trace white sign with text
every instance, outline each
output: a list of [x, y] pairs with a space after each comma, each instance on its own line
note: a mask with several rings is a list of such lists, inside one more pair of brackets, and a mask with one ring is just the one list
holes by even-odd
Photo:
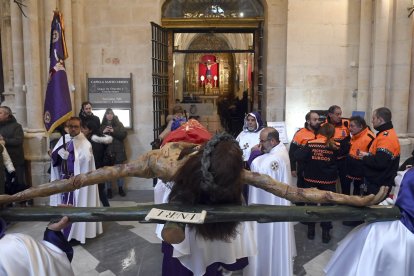
[[290, 143], [289, 142], [287, 135], [286, 124], [283, 120], [282, 122], [267, 122], [267, 126], [275, 128], [279, 133], [279, 138], [282, 143], [286, 144]]
[[146, 221], [151, 220], [156, 220], [171, 221], [185, 223], [199, 224], [203, 224], [207, 213], [204, 209], [201, 213], [194, 213], [184, 212], [169, 210], [165, 210], [156, 208], [152, 208], [145, 218]]

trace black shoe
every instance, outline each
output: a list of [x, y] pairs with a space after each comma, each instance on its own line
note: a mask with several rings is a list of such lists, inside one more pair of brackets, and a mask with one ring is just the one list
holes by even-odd
[[81, 244], [80, 241], [79, 241], [75, 239], [71, 239], [69, 242], [70, 245], [73, 246], [77, 246]]
[[107, 197], [108, 199], [112, 199], [113, 195], [112, 194], [112, 189], [107, 189]]
[[314, 240], [315, 236], [315, 225], [308, 225], [307, 239], [308, 238], [310, 240]]
[[126, 195], [126, 194], [121, 186], [120, 188], [119, 186], [119, 194], [121, 197], [125, 197]]
[[329, 243], [329, 242], [331, 239], [331, 237], [329, 233], [329, 229], [327, 228], [323, 228], [322, 231], [322, 242], [325, 243]]

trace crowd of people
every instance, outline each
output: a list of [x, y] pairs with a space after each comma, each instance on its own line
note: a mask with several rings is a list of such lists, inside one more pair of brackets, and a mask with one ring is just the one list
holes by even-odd
[[[259, 113], [253, 112], [245, 115], [243, 131], [236, 137], [225, 133], [212, 136], [193, 120], [188, 121], [182, 108], [177, 105], [161, 138], [164, 144], [171, 141], [187, 141], [201, 145], [186, 153], [189, 158], [168, 184], [160, 180], [155, 188], [155, 203], [172, 203], [213, 205], [218, 204], [251, 205], [260, 204], [290, 206], [292, 202], [251, 186], [244, 192], [241, 177], [244, 168], [270, 177], [275, 180], [302, 188], [315, 188], [322, 190], [363, 196], [377, 193], [381, 186], [388, 186], [391, 193], [399, 166], [400, 150], [397, 134], [393, 128], [391, 111], [386, 106], [373, 110], [372, 125], [378, 133], [374, 135], [363, 118], [358, 116], [345, 119], [339, 106], [333, 105], [328, 110], [326, 121], [321, 121], [319, 113], [312, 111], [306, 114], [304, 127], [296, 132], [288, 150], [280, 140], [278, 131], [271, 127], [265, 127]], [[164, 255], [162, 275], [221, 275], [227, 271], [243, 270], [243, 275], [293, 275], [293, 260], [296, 255], [295, 237], [292, 222], [259, 223], [255, 222], [204, 223], [196, 226], [186, 225], [185, 240], [176, 245], [163, 242], [162, 249]], [[111, 108], [106, 109], [102, 122], [93, 114], [91, 102], [84, 102], [78, 117], [72, 117], [63, 125], [64, 132], [50, 151], [51, 163], [51, 180], [67, 178], [103, 167], [125, 163], [127, 158], [123, 142], [127, 135], [126, 130]], [[325, 271], [331, 276], [341, 272], [352, 276], [362, 268], [355, 264], [360, 261], [367, 264], [374, 259], [378, 266], [376, 271], [388, 271], [388, 266], [380, 263], [384, 256], [377, 250], [392, 250], [391, 244], [384, 243], [367, 251], [363, 244], [375, 242], [373, 237], [367, 238], [369, 234], [381, 231], [395, 232], [405, 237], [397, 245], [413, 244], [413, 211], [410, 205], [413, 195], [414, 178], [410, 170], [404, 178], [396, 205], [402, 210], [403, 215], [400, 221], [380, 224], [376, 223], [363, 225], [351, 233], [335, 254]], [[8, 107], [0, 107], [0, 150], [2, 154], [4, 179], [17, 187], [25, 187], [24, 166], [20, 162], [23, 157], [23, 131]], [[50, 196], [50, 206], [57, 206], [62, 204], [83, 207], [110, 206], [108, 199], [112, 198], [112, 182], [83, 187], [78, 190]], [[86, 239], [95, 237], [103, 232], [101, 222], [78, 222], [68, 225], [66, 218], [52, 228], [63, 235], [63, 240], [85, 243]], [[331, 221], [321, 221], [322, 243], [330, 243]], [[315, 240], [315, 223], [307, 223], [307, 239]], [[412, 250], [406, 248], [396, 261], [403, 262], [411, 257]], [[118, 194], [125, 197], [124, 180], [117, 179]], [[354, 261], [353, 265], [344, 264], [341, 254], [351, 255]], [[195, 133], [179, 135], [187, 123]], [[401, 272], [414, 271], [413, 264], [409, 263]], [[0, 193], [12, 191], [6, 185], [0, 186]], [[409, 169], [414, 162], [408, 160], [401, 169]], [[58, 255], [71, 249], [63, 243], [64, 250], [59, 250]], [[162, 227], [157, 227], [157, 234], [162, 240]], [[343, 222], [347, 225], [356, 225], [363, 222]], [[61, 260], [63, 268], [68, 266], [67, 260]], [[377, 275], [372, 273], [362, 273], [358, 275]], [[369, 270], [370, 266], [364, 265], [365, 270]], [[293, 177], [297, 178], [297, 183], [293, 183]], [[306, 203], [295, 202], [296, 206]]]
[[[359, 116], [354, 116], [348, 119], [342, 118], [342, 111], [339, 106], [333, 105], [328, 110], [327, 121], [319, 122], [319, 113], [310, 111], [305, 118], [305, 126], [297, 131], [291, 143], [289, 152], [292, 166], [292, 175], [297, 177], [297, 186], [303, 188], [315, 188], [348, 194], [361, 195], [361, 196], [378, 192], [381, 186], [388, 186], [391, 193], [397, 171], [400, 157], [400, 147], [398, 138], [393, 128], [391, 111], [385, 107], [377, 108], [372, 115], [372, 125], [378, 133], [374, 135], [363, 118]], [[327, 244], [331, 239], [329, 230], [333, 227], [330, 222], [322, 222], [322, 241]], [[308, 239], [314, 239], [315, 233], [314, 223], [308, 223]], [[344, 221], [343, 225], [355, 226], [363, 222], [357, 221]]]
[[[79, 117], [72, 117], [61, 125], [51, 137], [51, 146], [48, 152], [51, 158], [50, 173], [51, 181], [71, 177], [82, 173], [86, 173], [105, 166], [121, 164], [127, 160], [126, 154], [123, 142], [127, 135], [126, 130], [111, 108], [107, 108], [102, 122], [92, 111], [92, 104], [87, 101], [82, 103]], [[24, 134], [22, 126], [15, 119], [10, 108], [6, 106], [0, 106], [0, 152], [2, 157], [0, 164], [0, 183], [0, 194], [14, 194], [28, 188], [26, 184], [24, 151], [23, 146]], [[112, 198], [112, 182], [83, 187], [73, 192], [51, 195], [50, 200], [50, 206], [65, 204], [77, 207], [97, 207], [101, 205], [106, 207], [110, 206], [108, 198]], [[87, 222], [78, 222], [68, 226], [62, 231], [68, 241], [75, 243], [85, 243], [87, 238], [93, 238], [102, 233], [102, 223]], [[126, 196], [123, 179], [117, 179], [119, 196]], [[25, 207], [26, 201], [21, 203]]]
[[[379, 108], [372, 113], [372, 124], [379, 134], [375, 137], [362, 117], [341, 118], [341, 108], [333, 105], [328, 112], [329, 121], [320, 122], [318, 112], [310, 112], [305, 116], [306, 121], [304, 129], [298, 130], [288, 152], [284, 144], [280, 142], [276, 128], [263, 127], [259, 113], [248, 113], [245, 118], [245, 127], [236, 140], [241, 150], [237, 155], [232, 149], [233, 145], [225, 135], [216, 135], [182, 166], [182, 170], [168, 183], [158, 182], [155, 190], [157, 203], [177, 202], [185, 204], [214, 204], [219, 196], [222, 203], [283, 205], [288, 206], [291, 202], [254, 187], [249, 187], [248, 197], [243, 198], [242, 203], [225, 193], [224, 189], [240, 192], [236, 176], [240, 174], [240, 169], [227, 166], [234, 163], [240, 164], [240, 156], [245, 168], [271, 177], [276, 180], [292, 185], [292, 176], [296, 177], [300, 188], [315, 188], [339, 193], [344, 184], [344, 192], [348, 194], [367, 195], [376, 191], [383, 185], [393, 188], [393, 180], [387, 180], [396, 175], [395, 161], [399, 159], [398, 140], [392, 127], [390, 110], [386, 108]], [[296, 253], [295, 239], [291, 222], [260, 223], [239, 223], [237, 234], [228, 239], [223, 228], [221, 235], [215, 232], [214, 224], [203, 226], [186, 226], [184, 242], [170, 245], [163, 243], [164, 260], [163, 265], [163, 275], [224, 275], [230, 271], [243, 269], [243, 275], [293, 275], [293, 259]], [[382, 249], [387, 256], [392, 254], [391, 242], [384, 242], [387, 246], [373, 246], [369, 252], [359, 255], [364, 249], [364, 245], [348, 242], [349, 246], [340, 248], [326, 269], [328, 275], [339, 275], [342, 270], [347, 275], [353, 275], [359, 268], [359, 258], [365, 266], [364, 274], [368, 270], [370, 262], [378, 263], [383, 260]], [[413, 244], [412, 224], [413, 218], [409, 200], [405, 199], [399, 206], [405, 213], [403, 220], [393, 223], [384, 223], [386, 228], [381, 228], [380, 223], [364, 224], [356, 230], [360, 241], [366, 239], [367, 231], [387, 228], [389, 233], [398, 225], [398, 232], [405, 237], [397, 245], [403, 247], [403, 243]], [[408, 275], [414, 270], [410, 260], [412, 250], [405, 247], [402, 253], [392, 259], [400, 268], [401, 275]], [[328, 221], [322, 221], [322, 243], [330, 243], [332, 223]], [[388, 264], [381, 264], [366, 275], [378, 275], [379, 271], [390, 272]], [[315, 223], [308, 223], [308, 239], [315, 239]], [[352, 256], [357, 262], [350, 265], [341, 257], [342, 253]], [[223, 167], [213, 163], [212, 158], [226, 164], [227, 175], [222, 172]], [[370, 175], [375, 171], [380, 174], [383, 182], [375, 181]], [[244, 249], [241, 254], [235, 255], [233, 250], [238, 247]], [[222, 188], [222, 179], [227, 179], [227, 188]], [[408, 181], [405, 187], [414, 187], [414, 181]], [[374, 243], [379, 236], [373, 236], [369, 242]], [[353, 246], [357, 247], [354, 256], [352, 250]], [[227, 247], [222, 247], [222, 242], [227, 242]], [[221, 195], [217, 195], [217, 190], [223, 191]], [[257, 251], [247, 250], [253, 246]], [[211, 252], [218, 253], [212, 257]], [[159, 238], [162, 232], [158, 229]], [[252, 242], [245, 244], [246, 239]]]

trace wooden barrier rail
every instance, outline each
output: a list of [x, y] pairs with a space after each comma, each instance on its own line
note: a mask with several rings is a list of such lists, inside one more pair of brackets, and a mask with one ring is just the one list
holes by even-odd
[[[187, 206], [172, 204], [160, 204], [156, 205], [141, 205], [133, 207], [102, 207], [78, 208], [70, 207], [66, 208], [58, 207], [5, 208], [0, 210], [0, 217], [10, 221], [48, 221], [57, 219], [63, 216], [68, 216], [72, 222], [121, 221], [137, 221], [144, 222], [147, 214], [153, 208], [157, 208], [166, 210], [188, 212], [200, 212], [205, 209], [208, 212], [204, 223], [239, 221], [257, 221], [263, 223], [269, 222], [290, 221], [312, 222], [327, 221], [351, 221], [355, 220], [376, 221], [396, 220], [400, 218], [401, 214], [399, 208], [394, 206], [355, 207], [338, 205], [339, 206], [281, 206], [263, 205], [241, 206]], [[155, 223], [161, 221], [148, 221]]]

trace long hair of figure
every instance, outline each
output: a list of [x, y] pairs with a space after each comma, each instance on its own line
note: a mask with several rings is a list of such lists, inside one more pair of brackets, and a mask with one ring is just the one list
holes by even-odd
[[[230, 134], [218, 134], [211, 139], [206, 145], [195, 154], [189, 157], [185, 164], [179, 169], [173, 178], [174, 183], [169, 199], [170, 202], [179, 203], [187, 205], [201, 205], [242, 204], [242, 186], [241, 175], [243, 168], [242, 152], [238, 144]], [[209, 240], [223, 240], [228, 241], [237, 234], [236, 228], [239, 222], [227, 222], [223, 223], [212, 223], [197, 225], [188, 225], [196, 229], [197, 234]]]

